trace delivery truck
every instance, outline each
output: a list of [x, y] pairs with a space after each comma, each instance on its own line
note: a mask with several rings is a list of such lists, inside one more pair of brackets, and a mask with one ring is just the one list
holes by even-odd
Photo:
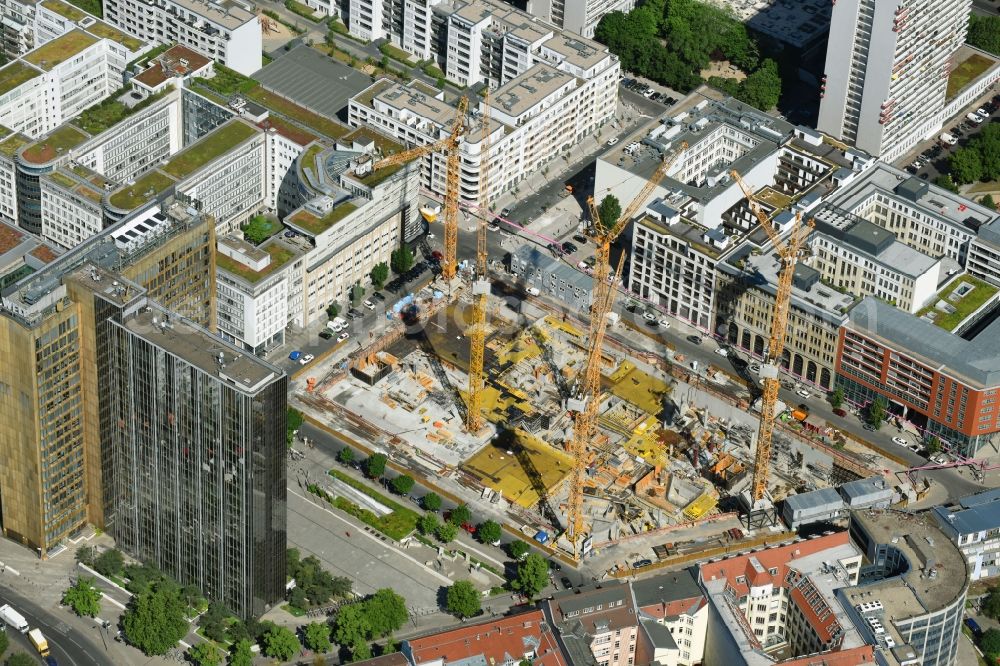
[[0, 606], [0, 618], [8, 625], [15, 628], [21, 633], [27, 633], [29, 628], [28, 624], [24, 617], [8, 604]]
[[40, 630], [35, 628], [28, 631], [28, 638], [41, 657], [48, 657], [50, 653], [49, 647], [45, 638]]

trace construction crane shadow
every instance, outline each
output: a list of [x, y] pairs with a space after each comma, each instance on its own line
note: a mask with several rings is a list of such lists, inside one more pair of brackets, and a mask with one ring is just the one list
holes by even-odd
[[452, 384], [442, 363], [438, 352], [428, 336], [424, 327], [414, 327], [415, 321], [406, 321], [409, 328], [404, 337], [414, 343], [423, 351], [432, 372], [441, 387], [443, 396], [454, 404], [463, 423], [465, 422], [467, 409], [466, 403], [457, 387]]
[[516, 434], [513, 430], [504, 429], [498, 431], [497, 435], [492, 444], [500, 450], [512, 452], [519, 465], [524, 472], [532, 489], [539, 498], [537, 505], [539, 513], [544, 517], [554, 526], [561, 526], [563, 522], [551, 503], [543, 477], [531, 457], [531, 452], [518, 441]]

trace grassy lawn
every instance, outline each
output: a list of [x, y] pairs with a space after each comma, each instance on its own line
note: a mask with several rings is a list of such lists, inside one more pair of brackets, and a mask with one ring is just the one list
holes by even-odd
[[281, 223], [276, 220], [270, 219], [263, 215], [257, 215], [242, 227], [242, 231], [244, 232], [245, 240], [255, 245], [260, 245], [283, 229]]
[[966, 86], [990, 68], [993, 63], [990, 59], [978, 54], [973, 54], [961, 63], [950, 73], [946, 91], [946, 99], [951, 99]]
[[257, 133], [256, 129], [240, 121], [233, 120], [218, 128], [197, 142], [174, 157], [163, 167], [163, 171], [179, 179], [184, 178], [203, 166], [225, 154]]
[[149, 106], [169, 93], [166, 91], [149, 97], [130, 107], [116, 99], [125, 93], [121, 90], [105, 100], [84, 110], [72, 123], [94, 136], [105, 131], [120, 122], [127, 117]]
[[319, 138], [318, 135], [309, 132], [299, 126], [286, 121], [283, 117], [276, 115], [270, 115], [266, 121], [270, 126], [275, 128], [281, 134], [303, 146]]
[[343, 202], [332, 209], [330, 213], [323, 218], [319, 218], [305, 210], [300, 211], [291, 217], [286, 219], [286, 221], [312, 234], [319, 234], [324, 232], [353, 212], [358, 208], [350, 202]]
[[135, 51], [142, 47], [143, 43], [141, 40], [111, 26], [102, 22], [98, 22], [86, 29], [98, 37], [105, 38], [120, 44], [131, 51]]
[[387, 43], [380, 46], [379, 48], [382, 53], [388, 57], [401, 63], [407, 65], [411, 65], [409, 60], [411, 56], [405, 51], [389, 43]]
[[18, 60], [0, 69], [0, 94], [5, 94], [32, 79], [42, 75], [39, 71], [26, 65]]
[[24, 159], [35, 164], [43, 164], [50, 161], [86, 140], [87, 136], [77, 128], [67, 124], [58, 128], [47, 137], [40, 139], [22, 152]]
[[224, 255], [217, 253], [216, 258], [217, 267], [242, 278], [252, 284], [273, 273], [295, 256], [294, 251], [277, 243], [273, 243], [262, 249], [270, 254], [271, 258], [270, 264], [260, 271], [256, 271]]
[[[398, 541], [414, 531], [420, 516], [416, 511], [401, 505], [371, 488], [367, 485], [335, 469], [331, 469], [328, 473], [332, 476], [369, 496], [379, 502], [392, 509], [392, 513], [382, 516], [377, 516], [369, 511], [361, 509], [343, 498], [338, 498], [334, 502], [335, 506], [350, 513], [375, 529]], [[356, 512], [342, 507], [345, 503], [358, 510]]]
[[280, 607], [290, 614], [295, 617], [303, 617], [307, 614], [305, 611], [286, 603]]
[[323, 21], [323, 17], [316, 15], [313, 10], [306, 5], [296, 1], [297, 0], [285, 0], [284, 4], [287, 9], [300, 16], [310, 21], [318, 23]]
[[26, 61], [48, 71], [65, 61], [70, 59], [98, 41], [96, 37], [80, 30], [73, 30], [27, 53], [23, 58]]
[[224, 66], [218, 64], [214, 65], [214, 75], [211, 79], [198, 77], [194, 80], [201, 85], [227, 97], [236, 93], [246, 94], [258, 86], [258, 82]]
[[[112, 206], [124, 210], [131, 210], [148, 201], [175, 183], [173, 179], [157, 171], [151, 171], [139, 179], [134, 185], [122, 187], [109, 198], [109, 202]], [[148, 194], [151, 190], [153, 194]]]
[[336, 121], [308, 110], [288, 100], [261, 87], [257, 87], [246, 94], [248, 98], [275, 112], [303, 125], [307, 128], [330, 138], [339, 139], [349, 132], [348, 128]]
[[83, 10], [100, 18], [103, 18], [103, 9], [101, 0], [70, 0], [70, 3]]
[[78, 22], [88, 15], [79, 9], [58, 0], [44, 0], [41, 4], [46, 8], [74, 22]]
[[0, 144], [0, 152], [8, 157], [12, 157], [25, 145], [26, 145], [32, 141], [31, 139], [21, 134], [15, 134], [4, 139]]
[[[962, 275], [954, 280], [949, 286], [934, 298], [932, 303], [918, 312], [918, 316], [923, 316], [933, 310], [936, 314], [934, 324], [946, 330], [950, 331], [997, 293], [998, 289], [976, 278], [966, 275]], [[948, 299], [952, 292], [963, 283], [971, 283], [974, 288], [957, 302]], [[955, 308], [955, 312], [949, 313], [934, 308], [938, 301], [943, 301]]]
[[425, 74], [436, 79], [445, 78], [444, 72], [438, 67], [432, 63], [427, 63], [422, 68]]

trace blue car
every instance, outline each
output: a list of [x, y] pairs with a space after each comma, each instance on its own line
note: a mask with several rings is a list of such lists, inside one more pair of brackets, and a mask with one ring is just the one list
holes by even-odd
[[300, 351], [293, 351], [289, 354], [288, 358], [293, 361], [298, 361], [302, 354]]
[[975, 620], [971, 618], [967, 618], [965, 621], [966, 625], [972, 632], [977, 639], [982, 635], [982, 630], [980, 626]]

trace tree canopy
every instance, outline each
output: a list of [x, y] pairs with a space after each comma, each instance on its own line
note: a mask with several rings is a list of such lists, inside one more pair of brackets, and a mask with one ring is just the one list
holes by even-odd
[[187, 651], [187, 655], [190, 661], [199, 666], [218, 666], [221, 661], [221, 655], [218, 649], [212, 644], [208, 642], [202, 642], [194, 645]]
[[389, 266], [384, 262], [380, 262], [371, 268], [369, 276], [373, 285], [377, 289], [381, 289], [387, 280], [389, 275]]
[[470, 521], [472, 517], [468, 505], [462, 504], [451, 510], [448, 516], [448, 521], [456, 526], [460, 526]]
[[481, 542], [485, 544], [492, 544], [498, 542], [502, 535], [502, 529], [499, 523], [493, 520], [487, 520], [478, 525], [476, 531], [476, 535]]
[[703, 82], [699, 73], [713, 60], [727, 60], [749, 74], [743, 82], [718, 79], [709, 82], [758, 108], [767, 110], [776, 104], [781, 87], [777, 66], [773, 61], [759, 62], [759, 48], [744, 25], [726, 9], [696, 0], [649, 0], [627, 13], [611, 12], [602, 17], [594, 36], [620, 58], [623, 69], [666, 85], [681, 92], [687, 92]]
[[868, 407], [867, 418], [867, 422], [872, 426], [876, 428], [880, 427], [885, 419], [888, 406], [885, 400], [882, 396], [878, 396]]
[[393, 251], [390, 256], [390, 265], [393, 271], [397, 274], [402, 274], [409, 270], [414, 265], [414, 256], [412, 251], [407, 245], [402, 245], [401, 247]]
[[327, 652], [332, 648], [330, 639], [331, 631], [331, 626], [324, 622], [315, 622], [307, 625], [304, 630], [305, 643], [308, 648], [317, 652]]
[[34, 657], [24, 652], [19, 651], [11, 654], [5, 661], [5, 666], [37, 666], [37, 663]]
[[306, 610], [310, 607], [319, 606], [326, 603], [334, 596], [342, 597], [350, 593], [352, 584], [349, 578], [341, 577], [333, 577], [329, 572], [322, 568], [321, 562], [315, 556], [311, 555], [299, 561], [289, 558], [287, 567], [289, 575], [295, 579], [296, 585], [292, 592], [297, 594], [289, 596], [289, 603], [300, 610]]
[[76, 583], [65, 591], [62, 599], [62, 603], [69, 606], [78, 616], [91, 617], [97, 616], [101, 609], [100, 602], [102, 596], [100, 591], [93, 586], [94, 578], [82, 576], [77, 579]]
[[435, 530], [435, 535], [439, 541], [446, 544], [451, 542], [457, 537], [458, 529], [453, 523], [445, 522], [437, 526]]
[[599, 220], [602, 228], [610, 230], [621, 216], [622, 212], [621, 206], [619, 200], [613, 195], [608, 194], [601, 201], [598, 210]]
[[124, 565], [124, 558], [122, 553], [117, 549], [110, 549], [98, 555], [94, 561], [94, 569], [104, 576], [118, 575], [122, 573]]
[[257, 215], [242, 227], [244, 238], [247, 242], [255, 245], [259, 245], [275, 233], [280, 228], [280, 224], [276, 221], [268, 219], [265, 215]]
[[519, 560], [525, 556], [530, 551], [530, 547], [525, 543], [519, 539], [516, 539], [507, 544], [507, 551], [510, 556], [516, 560]]
[[979, 642], [979, 647], [987, 656], [987, 661], [993, 663], [1000, 657], [1000, 630], [994, 628], [990, 628], [984, 632]]
[[387, 456], [382, 453], [374, 453], [366, 459], [364, 467], [367, 476], [373, 479], [377, 479], [381, 478], [385, 471], [386, 464], [388, 460]]
[[405, 600], [391, 589], [383, 588], [364, 600], [341, 606], [333, 622], [332, 638], [336, 643], [350, 650], [354, 661], [368, 658], [372, 655], [369, 642], [374, 639], [390, 635], [402, 627], [409, 617]]
[[125, 635], [129, 642], [148, 656], [164, 654], [176, 645], [187, 634], [188, 622], [185, 616], [186, 607], [181, 599], [177, 586], [167, 581], [161, 581], [142, 592], [133, 596], [124, 614], [123, 623]]
[[446, 607], [449, 612], [462, 619], [478, 615], [481, 611], [481, 596], [470, 581], [461, 580], [456, 582], [449, 587], [446, 594]]
[[442, 506], [442, 500], [438, 494], [431, 492], [427, 492], [422, 498], [421, 503], [424, 509], [428, 511], [436, 512], [440, 510]]
[[340, 450], [337, 455], [337, 459], [341, 464], [348, 465], [352, 463], [355, 459], [355, 453], [350, 447], [346, 446]]
[[529, 598], [535, 598], [548, 582], [549, 568], [547, 562], [539, 555], [534, 553], [529, 555], [522, 561], [518, 565], [515, 579], [511, 582], [511, 586]]
[[296, 636], [292, 631], [285, 627], [275, 626], [268, 631], [264, 636], [262, 650], [265, 655], [283, 661], [288, 661], [297, 653], [301, 650], [301, 646]]
[[394, 478], [391, 483], [392, 488], [394, 492], [400, 495], [406, 495], [413, 489], [415, 482], [413, 478], [407, 475], [401, 475]]
[[246, 639], [242, 639], [233, 644], [228, 659], [228, 666], [252, 666], [253, 658], [252, 643]]
[[972, 13], [969, 18], [969, 27], [966, 42], [971, 45], [996, 55], [1000, 55], [1000, 16], [991, 15], [987, 16], [982, 16]]
[[982, 604], [982, 613], [987, 616], [995, 620], [1000, 620], [1000, 585], [990, 587], [990, 589]]

